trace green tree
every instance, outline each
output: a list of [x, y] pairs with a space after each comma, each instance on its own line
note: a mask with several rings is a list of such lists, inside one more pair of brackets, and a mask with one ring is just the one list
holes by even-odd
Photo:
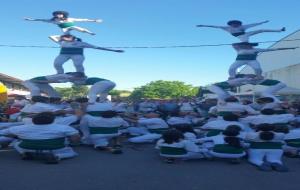
[[176, 81], [169, 81], [157, 80], [159, 81], [154, 81], [147, 84], [143, 86], [136, 88], [135, 88], [130, 97], [132, 99], [150, 98], [157, 99], [155, 98], [163, 99], [167, 99], [185, 97], [189, 97], [196, 96], [196, 95], [198, 91], [198, 87], [194, 87], [191, 85], [185, 84], [184, 82]]
[[55, 90], [59, 93], [60, 93], [63, 98], [65, 99], [69, 99], [79, 97], [83, 97], [87, 96], [89, 88], [86, 86], [82, 86], [72, 85], [72, 87], [56, 87]]

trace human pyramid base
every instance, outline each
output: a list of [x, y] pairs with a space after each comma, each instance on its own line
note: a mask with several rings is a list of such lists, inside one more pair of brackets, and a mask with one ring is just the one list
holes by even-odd
[[[263, 49], [253, 48], [259, 44], [249, 42], [249, 37], [264, 32], [283, 32], [285, 28], [278, 30], [258, 30], [247, 33], [247, 29], [267, 22], [243, 25], [241, 21], [234, 20], [228, 22], [228, 26], [197, 25], [200, 27], [210, 27], [223, 29], [242, 41], [232, 45], [238, 54], [236, 60], [229, 68], [229, 80], [208, 86], [207, 90], [217, 95], [217, 100], [207, 99], [192, 99], [184, 98], [180, 100], [144, 100], [133, 105], [123, 102], [112, 102], [107, 100], [108, 93], [116, 86], [109, 80], [86, 76], [82, 64], [84, 59], [83, 54], [83, 48], [92, 48], [119, 52], [123, 51], [97, 47], [86, 43], [69, 33], [74, 30], [95, 35], [88, 30], [75, 26], [74, 21], [100, 21], [98, 20], [68, 18], [68, 13], [61, 11], [55, 11], [52, 19], [34, 19], [26, 18], [26, 20], [47, 22], [55, 24], [62, 28], [64, 34], [60, 36], [51, 36], [50, 38], [61, 45], [61, 53], [53, 62], [58, 74], [37, 77], [24, 81], [24, 85], [31, 91], [31, 102], [26, 104], [26, 100], [16, 100], [11, 107], [21, 107], [20, 112], [9, 115], [14, 122], [0, 122], [0, 143], [4, 149], [8, 145], [13, 146], [23, 159], [41, 159], [49, 163], [56, 163], [60, 160], [78, 156], [71, 146], [87, 145], [98, 151], [106, 151], [116, 154], [122, 153], [122, 146], [123, 142], [136, 144], [147, 143], [154, 143], [159, 155], [168, 163], [173, 163], [178, 160], [222, 158], [234, 163], [239, 163], [246, 155], [249, 163], [264, 171], [274, 170], [284, 172], [289, 170], [282, 161], [282, 156], [299, 157], [300, 145], [300, 119], [296, 110], [283, 104], [274, 94], [286, 86], [283, 82], [275, 80], [265, 79], [262, 75], [262, 70], [259, 63], [256, 59], [259, 52], [296, 49], [293, 47], [289, 48]], [[49, 84], [70, 82], [76, 85], [91, 85], [88, 95], [68, 102], [62, 100], [60, 94]], [[243, 102], [229, 90], [247, 84], [269, 86], [266, 90], [260, 93], [255, 102]], [[64, 72], [62, 65], [69, 59], [73, 60], [76, 72]], [[255, 74], [238, 74], [237, 69], [246, 64], [255, 70]]]

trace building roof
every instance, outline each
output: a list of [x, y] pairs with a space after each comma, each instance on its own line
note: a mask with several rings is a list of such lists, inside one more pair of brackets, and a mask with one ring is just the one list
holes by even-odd
[[6, 75], [7, 74], [0, 73], [0, 81], [6, 83], [4, 82], [9, 83], [20, 85], [22, 85], [22, 82], [24, 82], [20, 79]]

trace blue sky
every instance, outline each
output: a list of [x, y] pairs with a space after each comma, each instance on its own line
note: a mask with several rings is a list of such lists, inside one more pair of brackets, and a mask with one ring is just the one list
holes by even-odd
[[[270, 20], [271, 22], [256, 28], [280, 28], [285, 25], [288, 30], [284, 33], [271, 33], [258, 35], [252, 38], [252, 41], [278, 40], [300, 28], [299, 13], [300, 1], [296, 0], [183, 0], [42, 0], [2, 0], [1, 5], [0, 18], [1, 16], [0, 44], [25, 45], [36, 45], [55, 46], [55, 44], [47, 38], [51, 35], [60, 34], [60, 30], [54, 25], [44, 23], [23, 21], [22, 17], [45, 18], [50, 18], [53, 11], [58, 10], [65, 10], [70, 12], [70, 17], [87, 18], [100, 18], [104, 20], [103, 24], [89, 23], [79, 23], [78, 25], [88, 28], [98, 35], [94, 36], [73, 32], [77, 36], [89, 43], [100, 46], [146, 46], [181, 45], [232, 43], [237, 41], [234, 37], [220, 30], [205, 28], [195, 28], [196, 24], [209, 24], [222, 25], [232, 19], [239, 19], [247, 23]], [[234, 60], [236, 52], [229, 46], [221, 47], [182, 48], [174, 49], [126, 49], [124, 54], [89, 49], [85, 51], [86, 60], [84, 65], [88, 76], [107, 78], [117, 83], [117, 89], [131, 89], [154, 80], [179, 80], [197, 86], [227, 79], [227, 69]], [[35, 76], [54, 74], [53, 62], [58, 53], [59, 49], [16, 48], [0, 47], [0, 72], [24, 79], [31, 78]], [[64, 65], [66, 71], [73, 71], [74, 69], [70, 61]], [[260, 47], [265, 47], [272, 44], [265, 44]]]

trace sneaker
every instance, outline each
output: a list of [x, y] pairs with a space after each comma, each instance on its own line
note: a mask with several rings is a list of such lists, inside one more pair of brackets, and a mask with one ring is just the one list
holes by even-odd
[[266, 162], [265, 161], [262, 165], [258, 166], [258, 169], [262, 171], [271, 171], [272, 169], [271, 164], [270, 164]]
[[272, 163], [271, 166], [273, 169], [279, 172], [288, 172], [289, 170], [287, 167], [282, 164], [276, 163]]

